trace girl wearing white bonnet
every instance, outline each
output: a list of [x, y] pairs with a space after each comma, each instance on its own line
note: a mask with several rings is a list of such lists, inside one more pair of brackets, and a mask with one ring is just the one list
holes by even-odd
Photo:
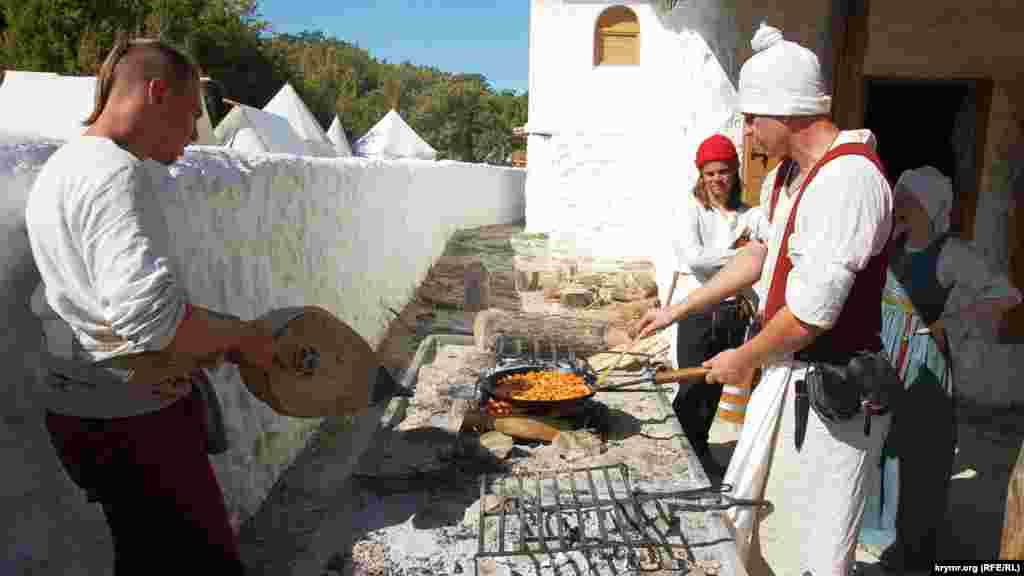
[[1004, 275], [992, 273], [978, 253], [949, 232], [954, 199], [951, 180], [931, 165], [903, 172], [894, 189], [894, 240], [882, 305], [883, 337], [887, 352], [908, 388], [903, 402], [912, 409], [904, 412], [896, 411], [883, 453], [881, 481], [873, 485], [868, 496], [860, 541], [872, 548], [884, 549], [880, 562], [889, 570], [930, 570], [936, 558], [937, 530], [943, 526], [955, 443], [955, 413], [954, 380], [957, 342], [962, 341], [969, 326], [977, 333], [977, 326], [993, 326], [1002, 312], [1018, 304], [1021, 296]]

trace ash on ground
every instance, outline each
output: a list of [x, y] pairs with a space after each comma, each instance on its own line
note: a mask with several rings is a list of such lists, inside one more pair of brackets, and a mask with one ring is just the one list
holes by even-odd
[[[651, 560], [647, 551], [627, 552], [627, 548], [611, 546], [585, 554], [575, 551], [476, 559], [480, 544], [481, 474], [489, 477], [553, 471], [561, 472], [624, 463], [630, 468], [633, 488], [653, 492], [692, 488], [688, 473], [685, 440], [680, 440], [655, 393], [600, 393], [594, 398], [608, 408], [607, 430], [565, 430], [550, 444], [501, 438], [499, 433], [489, 433], [487, 454], [468, 452], [446, 422], [453, 402], [448, 393], [454, 388], [473, 388], [480, 373], [493, 365], [494, 357], [471, 346], [442, 346], [433, 363], [420, 368], [416, 392], [401, 423], [393, 430], [382, 430], [374, 447], [363, 456], [354, 473], [352, 535], [353, 546], [346, 554], [345, 575], [385, 573], [400, 576], [438, 574], [550, 576], [565, 574], [627, 574], [630, 553], [639, 561]], [[508, 504], [501, 498], [489, 494], [483, 504], [487, 510]], [[593, 535], [598, 512], [594, 512], [581, 532]], [[687, 519], [679, 517], [662, 523], [666, 532]], [[604, 515], [612, 527], [622, 519], [608, 509]], [[485, 526], [484, 539], [490, 543], [496, 536], [496, 528]], [[683, 558], [689, 564], [701, 560], [697, 558]], [[673, 552], [687, 557], [685, 548]], [[518, 536], [510, 530], [505, 537]]]

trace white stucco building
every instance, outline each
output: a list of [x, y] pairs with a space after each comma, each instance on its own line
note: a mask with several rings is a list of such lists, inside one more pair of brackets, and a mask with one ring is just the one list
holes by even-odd
[[736, 21], [727, 4], [716, 0], [686, 0], [667, 14], [660, 14], [653, 0], [531, 0], [530, 26], [527, 209], [527, 232], [548, 232], [553, 240], [574, 246], [578, 256], [664, 258], [660, 252], [668, 247], [661, 227], [670, 225], [680, 195], [688, 192], [698, 176], [693, 161], [699, 141], [716, 132], [724, 132], [742, 147], [741, 118], [736, 111]]

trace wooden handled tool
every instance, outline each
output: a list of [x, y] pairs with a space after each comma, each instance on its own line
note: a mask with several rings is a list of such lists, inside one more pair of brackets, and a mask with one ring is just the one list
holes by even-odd
[[266, 318], [273, 328], [275, 343], [274, 366], [269, 370], [243, 364], [238, 367], [243, 380], [251, 392], [279, 413], [299, 417], [322, 417], [354, 414], [374, 404], [375, 384], [381, 377], [382, 367], [370, 345], [349, 326], [319, 307], [304, 307], [299, 309], [284, 309], [277, 318]]
[[616, 359], [613, 365], [610, 366], [601, 373], [595, 383], [595, 388], [600, 389], [605, 379], [610, 372], [618, 367], [622, 359], [627, 353], [632, 351], [638, 341], [632, 339], [628, 347], [624, 348]]
[[678, 280], [680, 273], [679, 271], [674, 271], [672, 279], [669, 290], [667, 296], [666, 301], [662, 303], [662, 308], [666, 308], [671, 306], [671, 302]]
[[655, 384], [663, 384], [675, 382], [700, 381], [704, 381], [711, 369], [699, 367], [700, 368], [687, 368], [675, 370], [669, 370], [657, 372], [654, 377]]
[[[349, 326], [326, 310], [315, 306], [276, 309], [253, 321], [265, 324], [266, 331], [274, 337], [274, 365], [268, 370], [243, 363], [239, 365], [241, 380], [251, 393], [280, 414], [303, 418], [314, 418], [356, 414], [373, 405], [395, 396], [409, 396], [382, 366], [370, 345]], [[132, 371], [128, 383], [152, 384], [166, 379], [183, 377], [198, 368], [213, 368], [226, 360], [221, 355], [204, 358], [171, 355], [161, 351], [121, 356], [106, 362], [109, 366]]]

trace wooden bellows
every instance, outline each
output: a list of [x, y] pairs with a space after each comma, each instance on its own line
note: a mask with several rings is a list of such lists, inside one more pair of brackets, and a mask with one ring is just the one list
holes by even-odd
[[[252, 322], [265, 323], [266, 332], [274, 335], [274, 366], [269, 370], [246, 364], [239, 365], [241, 380], [250, 392], [280, 414], [294, 417], [313, 418], [356, 414], [384, 398], [407, 395], [382, 367], [370, 345], [349, 326], [324, 309], [314, 306], [275, 309]], [[223, 357], [198, 358], [172, 355], [162, 352], [147, 352], [113, 358], [108, 364], [114, 367], [132, 371], [128, 384], [150, 384], [170, 378], [180, 378], [199, 368], [213, 368], [225, 361]]]
[[259, 321], [271, 323], [275, 336], [274, 368], [267, 371], [245, 364], [238, 366], [242, 380], [255, 396], [272, 407], [277, 413], [298, 417], [325, 417], [358, 413], [370, 405], [371, 389], [377, 379], [380, 366], [375, 353], [366, 341], [349, 326], [322, 308], [309, 306], [299, 310], [289, 309], [273, 312]]

